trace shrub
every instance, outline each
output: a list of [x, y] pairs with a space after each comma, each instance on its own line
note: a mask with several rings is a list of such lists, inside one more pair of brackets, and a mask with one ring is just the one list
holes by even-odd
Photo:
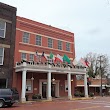
[[74, 94], [74, 96], [79, 97], [80, 96], [80, 92], [78, 91], [77, 90]]
[[33, 94], [32, 97], [32, 99], [41, 99], [41, 94]]
[[84, 93], [80, 93], [80, 97], [84, 97], [85, 96]]
[[94, 93], [90, 93], [89, 95], [90, 97], [94, 97]]

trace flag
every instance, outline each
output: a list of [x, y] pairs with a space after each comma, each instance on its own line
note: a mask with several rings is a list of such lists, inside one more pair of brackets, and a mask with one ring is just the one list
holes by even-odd
[[41, 58], [42, 57], [44, 57], [47, 61], [47, 57], [43, 51]]
[[50, 54], [50, 59], [51, 59], [55, 60], [55, 56], [51, 53]]
[[74, 66], [78, 64], [79, 63], [75, 60], [77, 59], [74, 59], [73, 62], [72, 62]]
[[87, 59], [86, 57], [85, 62], [88, 67], [90, 66], [90, 64]]
[[64, 54], [63, 59], [63, 61], [65, 61], [70, 64], [70, 60], [68, 56]]
[[38, 54], [37, 50], [35, 54], [36, 58], [38, 58]]
[[55, 61], [58, 61], [63, 62], [63, 57], [58, 54], [57, 55], [55, 58]]
[[81, 57], [80, 61], [85, 67], [89, 67], [89, 62], [88, 62], [86, 58], [86, 60], [82, 58]]

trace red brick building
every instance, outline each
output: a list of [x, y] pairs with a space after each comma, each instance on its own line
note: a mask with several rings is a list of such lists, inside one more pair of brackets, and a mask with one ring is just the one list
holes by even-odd
[[[15, 71], [13, 75], [13, 87], [17, 87], [21, 96], [22, 101], [25, 101], [25, 96], [27, 93], [31, 99], [32, 94], [41, 94], [42, 98], [46, 98], [51, 101], [52, 97], [61, 97], [68, 96], [69, 100], [70, 99], [74, 96], [74, 90], [76, 83], [76, 74], [83, 74], [85, 77], [85, 95], [88, 96], [87, 91], [87, 81], [84, 68], [76, 68], [72, 65], [73, 66], [69, 66], [65, 63], [58, 63], [60, 62], [52, 63], [54, 59], [50, 59], [50, 53], [54, 54], [56, 57], [58, 53], [60, 56], [64, 56], [64, 54], [69, 57], [72, 62], [75, 57], [75, 52], [74, 33], [73, 33], [47, 25], [21, 17], [17, 17], [16, 32], [16, 39], [14, 63], [15, 63]], [[42, 57], [42, 56], [43, 51], [47, 59], [46, 61], [44, 57]], [[51, 62], [51, 64], [48, 63]], [[70, 80], [73, 79], [73, 81]]]

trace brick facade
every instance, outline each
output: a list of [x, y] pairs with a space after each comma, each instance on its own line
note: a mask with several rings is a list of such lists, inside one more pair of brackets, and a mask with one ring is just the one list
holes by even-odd
[[[64, 30], [53, 27], [49, 25], [44, 24], [24, 18], [17, 16], [16, 34], [15, 54], [15, 56], [14, 63], [22, 61], [21, 60], [21, 53], [26, 53], [27, 57], [27, 61], [29, 61], [29, 55], [32, 54], [34, 55], [34, 62], [37, 62], [37, 57], [36, 59], [35, 53], [37, 50], [38, 54], [42, 54], [43, 51], [48, 57], [51, 52], [55, 55], [60, 54], [62, 57], [65, 53], [73, 62], [74, 57], [75, 59], [75, 54], [74, 37], [74, 33], [69, 32]], [[33, 83], [33, 92], [29, 93], [29, 95], [32, 95], [34, 93], [39, 93], [39, 84], [41, 79], [43, 80], [47, 80], [47, 73], [27, 72], [26, 75], [26, 79], [31, 79], [33, 73], [34, 78]], [[68, 92], [66, 91], [65, 93], [65, 82], [67, 79], [67, 74], [57, 74], [55, 73], [51, 75], [54, 76], [57, 81], [61, 81], [59, 83], [59, 94], [62, 98], [62, 96], [67, 96]], [[21, 95], [22, 81], [22, 72], [17, 72], [19, 73], [14, 73], [13, 86], [18, 88], [17, 89]], [[25, 32], [29, 33], [29, 43], [23, 43], [23, 33]], [[36, 45], [36, 35], [40, 35], [42, 37], [42, 41], [41, 46]], [[72, 83], [72, 95], [74, 95], [74, 88], [76, 84], [76, 77], [75, 75], [71, 75], [72, 79], [74, 79]], [[53, 48], [49, 48], [48, 45], [48, 38], [51, 38], [53, 41]], [[62, 42], [62, 50], [59, 50], [58, 47], [58, 40], [61, 40]], [[69, 42], [70, 44], [70, 51], [66, 51], [66, 43]], [[19, 82], [19, 86], [18, 84]]]
[[12, 87], [12, 81], [14, 62], [14, 57], [15, 41], [16, 25], [16, 8], [2, 3], [0, 1], [0, 20], [2, 20], [6, 22], [6, 29], [5, 38], [0, 38], [0, 47], [3, 47], [4, 49], [4, 60], [3, 65], [0, 65], [0, 79], [6, 79], [7, 81], [7, 87]]

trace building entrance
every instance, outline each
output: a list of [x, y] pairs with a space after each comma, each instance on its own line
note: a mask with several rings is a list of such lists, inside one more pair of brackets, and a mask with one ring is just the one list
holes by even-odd
[[46, 94], [48, 94], [46, 92], [47, 88], [47, 84], [42, 83], [42, 97], [45, 98], [46, 98]]
[[55, 97], [55, 86], [57, 85], [53, 84], [51, 86], [51, 96], [54, 97]]

